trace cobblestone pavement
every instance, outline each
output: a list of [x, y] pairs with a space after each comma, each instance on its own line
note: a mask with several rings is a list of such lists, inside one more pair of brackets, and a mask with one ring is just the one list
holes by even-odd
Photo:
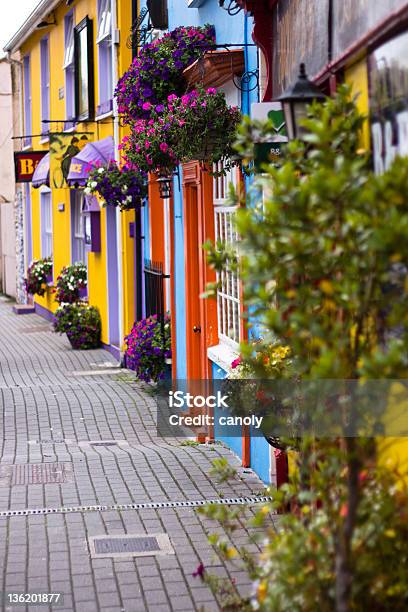
[[[113, 505], [200, 500], [247, 496], [262, 489], [262, 484], [253, 473], [239, 469], [239, 461], [229, 450], [220, 446], [185, 446], [181, 440], [158, 438], [155, 423], [155, 401], [128, 376], [112, 372], [115, 361], [105, 350], [73, 351], [66, 339], [53, 333], [50, 324], [36, 315], [15, 316], [11, 302], [0, 296], [0, 391], [1, 405], [0, 428], [0, 568], [3, 592], [64, 592], [63, 606], [19, 606], [4, 604], [3, 610], [63, 610], [86, 612], [98, 610], [136, 612], [150, 610], [157, 612], [219, 610], [220, 606], [208, 588], [191, 574], [201, 562], [216, 575], [233, 579], [239, 591], [246, 592], [249, 582], [242, 571], [221, 561], [206, 540], [208, 532], [219, 531], [218, 525], [197, 514], [193, 507], [109, 508]], [[175, 554], [134, 557], [91, 558], [90, 538], [95, 537], [167, 533]], [[220, 485], [209, 476], [212, 460], [224, 455], [239, 472], [239, 478]], [[234, 536], [234, 544], [242, 544], [249, 535], [243, 526]], [[53, 476], [43, 466], [59, 463]], [[13, 466], [39, 463], [37, 468], [22, 467], [17, 470]], [[94, 443], [113, 440], [118, 444], [102, 446]], [[31, 511], [41, 508], [47, 511], [36, 514]], [[42, 477], [52, 482], [40, 483]]]

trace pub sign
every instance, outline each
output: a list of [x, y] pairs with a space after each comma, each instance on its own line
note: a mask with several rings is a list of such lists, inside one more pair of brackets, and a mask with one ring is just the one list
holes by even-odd
[[14, 152], [15, 176], [16, 183], [28, 183], [32, 182], [32, 178], [35, 170], [38, 165], [47, 152], [48, 151], [32, 151], [22, 152]]

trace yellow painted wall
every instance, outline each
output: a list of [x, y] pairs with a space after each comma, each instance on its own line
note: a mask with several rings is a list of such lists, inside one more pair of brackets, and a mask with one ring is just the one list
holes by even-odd
[[[367, 61], [365, 57], [345, 71], [345, 82], [351, 86], [353, 95], [357, 95], [357, 106], [359, 111], [368, 118], [369, 112], [369, 97], [368, 76]], [[366, 121], [363, 129], [362, 146], [367, 150], [370, 146], [370, 130], [368, 121]]]
[[[40, 71], [40, 41], [45, 36], [49, 36], [50, 66], [50, 119], [59, 121], [65, 118], [65, 99], [59, 99], [59, 90], [65, 87], [65, 74], [63, 69], [64, 51], [64, 17], [73, 8], [75, 26], [87, 16], [93, 21], [95, 109], [99, 102], [99, 94], [98, 50], [96, 45], [97, 27], [97, 0], [77, 0], [72, 7], [67, 7], [65, 1], [61, 1], [55, 12], [56, 24], [45, 30], [35, 30], [20, 50], [22, 55], [30, 54], [31, 85], [32, 95], [32, 134], [41, 134]], [[88, 288], [89, 302], [98, 307], [102, 318], [102, 342], [109, 344], [108, 315], [109, 302], [107, 276], [106, 229], [106, 211], [101, 209], [101, 253], [88, 253]], [[63, 266], [71, 264], [71, 225], [70, 188], [58, 189], [52, 188], [54, 281]], [[129, 222], [134, 220], [134, 212], [128, 212], [121, 215], [122, 225], [123, 306], [124, 326], [124, 334], [129, 332], [134, 320], [135, 301], [134, 240], [129, 237]], [[131, 2], [127, 0], [118, 0], [118, 27], [120, 31], [120, 41], [118, 57], [119, 67], [119, 76], [126, 70], [132, 60], [131, 53], [126, 44], [132, 21]], [[32, 207], [32, 226], [33, 258], [41, 258], [40, 202], [40, 189], [31, 189]], [[98, 140], [114, 134], [113, 116], [96, 122], [77, 124], [76, 131], [88, 131], [94, 133], [88, 138]], [[57, 305], [53, 299], [52, 291], [50, 289], [44, 297], [35, 296], [35, 302], [51, 311], [55, 311]], [[41, 138], [33, 138], [32, 150], [49, 150], [49, 141], [41, 142]], [[51, 125], [51, 129], [61, 129], [62, 125]], [[58, 204], [64, 204], [64, 211], [58, 211]]]

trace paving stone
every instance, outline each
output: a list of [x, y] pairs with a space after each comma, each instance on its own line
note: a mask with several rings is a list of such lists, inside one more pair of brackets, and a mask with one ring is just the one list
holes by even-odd
[[[72, 372], [87, 371], [102, 363], [114, 363], [112, 356], [103, 350], [72, 351], [66, 338], [51, 333], [23, 334], [22, 328], [45, 324], [37, 315], [25, 315], [24, 320], [12, 314], [10, 305], [0, 300], [0, 399], [5, 405], [4, 440], [0, 462], [5, 464], [55, 462], [73, 464], [73, 481], [69, 483], [0, 488], [0, 510], [13, 509], [140, 502], [210, 498], [217, 497], [219, 488], [209, 475], [212, 460], [224, 456], [237, 468], [240, 461], [228, 450], [217, 444], [210, 453], [205, 447], [181, 447], [178, 440], [158, 440], [155, 425], [155, 401], [135, 382], [125, 382], [108, 375], [72, 376]], [[0, 578], [0, 590], [42, 585], [65, 593], [64, 610], [79, 612], [107, 611], [144, 612], [194, 611], [203, 606], [207, 612], [220, 609], [209, 589], [191, 576], [201, 559], [213, 572], [228, 575], [225, 565], [214, 557], [212, 548], [208, 545], [206, 530], [224, 533], [214, 522], [197, 515], [192, 508], [153, 509], [38, 515], [15, 517], [0, 521], [0, 564], [2, 568], [8, 543], [7, 564]], [[88, 536], [92, 535], [162, 533], [169, 533], [176, 555], [117, 560], [89, 558]], [[264, 487], [251, 473], [251, 478], [222, 486], [223, 494], [229, 497], [249, 494]], [[95, 447], [81, 442], [115, 439], [128, 442], [126, 447]], [[230, 573], [241, 589], [249, 586], [246, 574]], [[236, 542], [243, 545], [248, 535], [243, 528], [235, 533]], [[72, 440], [69, 444], [48, 444], [52, 438]], [[40, 439], [44, 444], [27, 444]]]

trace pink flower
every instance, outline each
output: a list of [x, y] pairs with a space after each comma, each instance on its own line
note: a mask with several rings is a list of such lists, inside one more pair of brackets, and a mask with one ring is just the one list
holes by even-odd
[[160, 150], [165, 153], [167, 152], [168, 148], [168, 147], [167, 143], [161, 143], [160, 146]]
[[211, 87], [207, 89], [207, 94], [211, 95], [215, 95], [217, 92], [215, 88]]
[[177, 96], [174, 94], [170, 94], [167, 99], [168, 99], [169, 103], [170, 102], [177, 100]]
[[241, 363], [241, 357], [239, 357], [234, 360], [233, 360], [231, 364], [231, 368], [234, 369], [238, 367]]
[[205, 571], [205, 567], [204, 567], [203, 563], [200, 563], [196, 569], [192, 574], [193, 577], [199, 577], [202, 579], [204, 575]]
[[146, 140], [144, 144], [145, 144], [145, 148], [148, 149], [149, 149], [151, 144], [150, 141]]
[[148, 102], [144, 102], [142, 106], [143, 110], [147, 111], [151, 109], [152, 105]]
[[181, 98], [182, 103], [183, 105], [187, 105], [189, 101], [189, 96], [187, 95], [183, 95]]

